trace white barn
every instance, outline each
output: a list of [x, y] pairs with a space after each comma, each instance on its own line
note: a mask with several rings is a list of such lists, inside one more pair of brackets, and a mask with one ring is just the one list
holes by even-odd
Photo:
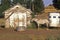
[[3, 12], [5, 15], [5, 28], [7, 28], [11, 27], [15, 28], [19, 26], [21, 26], [28, 27], [26, 26], [30, 23], [31, 17], [31, 13], [33, 12], [29, 9], [27, 9], [19, 4], [16, 5]]

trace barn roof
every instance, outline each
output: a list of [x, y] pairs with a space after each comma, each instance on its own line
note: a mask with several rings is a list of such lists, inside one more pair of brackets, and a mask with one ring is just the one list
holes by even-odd
[[7, 14], [9, 14], [5, 17], [8, 18], [14, 13], [12, 12], [19, 12], [23, 13], [27, 12], [27, 14], [31, 14], [33, 12], [31, 10], [26, 8], [19, 4], [15, 5], [8, 9], [3, 12], [3, 13]]
[[52, 12], [57, 12], [57, 9], [52, 5], [50, 5], [44, 8], [46, 9], [45, 10], [44, 9], [45, 13]]
[[19, 4], [17, 4], [8, 9], [3, 12], [4, 13], [8, 13], [13, 11], [17, 12], [16, 11], [24, 12], [28, 11], [31, 12], [31, 10], [26, 8]]

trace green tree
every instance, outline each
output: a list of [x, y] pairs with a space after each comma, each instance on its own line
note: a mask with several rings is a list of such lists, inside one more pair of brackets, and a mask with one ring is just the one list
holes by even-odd
[[5, 16], [1, 13], [10, 7], [10, 5], [9, 0], [2, 0], [2, 4], [0, 6], [0, 17], [1, 17]]
[[27, 0], [14, 0], [15, 3], [19, 3], [23, 6], [26, 7], [27, 5]]
[[60, 9], [60, 0], [53, 0], [53, 4], [56, 9]]
[[27, 0], [27, 8], [31, 9], [32, 4], [31, 6], [32, 3], [31, 0]]
[[41, 12], [44, 8], [43, 1], [41, 0], [13, 0], [12, 4], [11, 1], [12, 0], [2, 0], [2, 4], [0, 4], [0, 16], [4, 14], [1, 13], [3, 12], [7, 9], [10, 8], [10, 5], [14, 5], [18, 3], [19, 3], [25, 7], [32, 10], [34, 13], [34, 14], [37, 13]]
[[43, 11], [44, 9], [44, 5], [42, 0], [35, 0], [34, 3], [34, 11], [35, 13], [39, 13]]

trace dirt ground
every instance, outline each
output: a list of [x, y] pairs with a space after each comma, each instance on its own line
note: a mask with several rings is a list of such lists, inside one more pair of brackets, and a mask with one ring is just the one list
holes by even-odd
[[35, 29], [28, 29], [24, 31], [18, 32], [19, 31], [14, 31], [14, 29], [10, 29], [0, 28], [0, 40], [51, 40], [49, 39], [55, 40], [60, 34], [60, 29], [48, 29], [50, 30], [42, 29], [39, 30]]
[[[14, 31], [13, 27], [11, 30], [11, 28], [7, 29], [3, 28], [0, 28], [0, 40], [56, 40], [60, 40], [60, 28], [58, 29], [50, 29], [48, 30], [40, 28], [39, 30], [35, 29], [28, 29], [24, 31], [18, 32], [19, 31]], [[0, 19], [0, 24], [3, 24], [4, 22], [4, 20], [2, 19]], [[58, 38], [59, 39], [57, 39], [57, 38]]]

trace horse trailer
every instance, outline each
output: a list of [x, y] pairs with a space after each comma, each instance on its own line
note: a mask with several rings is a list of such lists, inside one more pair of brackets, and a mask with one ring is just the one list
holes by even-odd
[[60, 13], [52, 12], [54, 13], [49, 13], [49, 19], [48, 17], [49, 21], [49, 27], [60, 27], [59, 24], [60, 26]]

